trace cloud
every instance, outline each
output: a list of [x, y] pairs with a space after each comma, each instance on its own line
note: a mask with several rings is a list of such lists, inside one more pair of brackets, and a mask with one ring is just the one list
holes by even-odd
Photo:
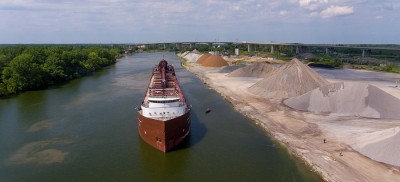
[[316, 10], [317, 9], [323, 4], [329, 3], [328, 2], [328, 0], [298, 0], [298, 2], [301, 7], [312, 11], [312, 10]]
[[[332, 18], [329, 22], [333, 25], [345, 23], [341, 20], [332, 17], [354, 14], [346, 20], [350, 27], [354, 26], [352, 21], [365, 22], [372, 18], [391, 26], [397, 25], [394, 21], [400, 18], [400, 14], [395, 11], [400, 9], [399, 0], [382, 0], [378, 1], [372, 0], [171, 0], [167, 1], [157, 0], [0, 0], [0, 43], [19, 42], [82, 42], [115, 42], [172, 40], [197, 39], [208, 37], [210, 41], [219, 36], [227, 36], [231, 35], [233, 40], [251, 36], [256, 37], [255, 33], [246, 34], [242, 32], [252, 32], [268, 29], [268, 34], [273, 35], [275, 30], [268, 28], [272, 26], [281, 27], [293, 25], [317, 26], [326, 23], [325, 19]], [[277, 33], [283, 34], [277, 27]], [[259, 37], [265, 37], [264, 31]], [[31, 31], [27, 35], [26, 30]], [[354, 27], [355, 31], [360, 28]]]
[[329, 18], [337, 16], [342, 16], [349, 15], [354, 13], [354, 8], [349, 6], [335, 6], [333, 5], [322, 11], [321, 12], [320, 14], [322, 18]]
[[239, 11], [244, 10], [238, 5], [233, 5], [235, 6], [231, 6], [230, 9], [234, 11]]

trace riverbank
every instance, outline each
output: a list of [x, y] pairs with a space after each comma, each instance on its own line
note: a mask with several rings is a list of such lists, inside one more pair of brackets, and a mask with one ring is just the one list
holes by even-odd
[[372, 160], [352, 148], [357, 144], [355, 139], [360, 138], [369, 133], [397, 127], [400, 127], [400, 123], [396, 120], [371, 119], [336, 115], [332, 114], [313, 114], [309, 112], [301, 112], [291, 109], [286, 106], [279, 100], [267, 99], [253, 94], [247, 91], [247, 88], [256, 83], [261, 78], [227, 77], [225, 73], [219, 73], [221, 68], [207, 68], [200, 66], [195, 63], [186, 63], [186, 68], [200, 78], [206, 84], [215, 90], [230, 102], [234, 107], [238, 111], [252, 119], [255, 123], [263, 128], [274, 138], [287, 147], [290, 152], [306, 162], [310, 166], [327, 181], [400, 181], [400, 167], [386, 164]]
[[115, 64], [117, 59], [121, 58], [120, 47], [101, 46], [57, 45], [19, 45], [17, 46], [6, 46], [0, 48], [0, 98], [5, 96], [14, 95], [26, 91], [38, 90], [47, 88], [61, 84], [90, 74], [110, 65]]

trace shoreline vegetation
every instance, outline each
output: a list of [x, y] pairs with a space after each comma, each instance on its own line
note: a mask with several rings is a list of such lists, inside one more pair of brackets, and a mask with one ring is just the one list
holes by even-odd
[[117, 59], [122, 57], [121, 48], [114, 46], [88, 45], [87, 46], [81, 45], [18, 45], [14, 46], [6, 46], [0, 47], [0, 98], [17, 94], [26, 91], [43, 89], [85, 76], [115, 63]]
[[[271, 53], [270, 46], [261, 46], [257, 47], [257, 51], [248, 52], [246, 45], [219, 45], [215, 47], [209, 47], [206, 45], [197, 45], [191, 48], [186, 48], [179, 51], [182, 52], [196, 50], [200, 52], [210, 52], [208, 51], [217, 52], [226, 55], [232, 55], [235, 51], [236, 47], [239, 51], [239, 57], [248, 57], [272, 59], [276, 60], [289, 61], [293, 58], [297, 58], [306, 63], [314, 64], [314, 66], [319, 66], [327, 68], [346, 68], [395, 73], [400, 73], [400, 52], [387, 50], [373, 50], [369, 56], [362, 57], [360, 52], [357, 50], [341, 48], [327, 54], [324, 49], [316, 48], [310, 48], [297, 54], [294, 51], [290, 46], [280, 46], [278, 51]], [[155, 47], [150, 47], [147, 49], [158, 49]], [[390, 47], [395, 45], [386, 45]], [[373, 44], [368, 46], [374, 46]], [[174, 50], [171, 47], [170, 50]]]

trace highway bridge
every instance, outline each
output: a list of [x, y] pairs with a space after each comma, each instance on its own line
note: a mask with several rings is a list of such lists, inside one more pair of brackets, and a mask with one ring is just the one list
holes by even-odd
[[145, 43], [127, 44], [130, 46], [135, 46], [140, 48], [144, 48], [148, 46], [157, 46], [161, 49], [166, 49], [172, 46], [178, 50], [182, 50], [184, 48], [192, 48], [197, 45], [207, 45], [211, 47], [218, 45], [232, 45], [237, 46], [242, 45], [246, 45], [248, 49], [248, 52], [252, 52], [257, 51], [257, 47], [264, 46], [270, 46], [270, 53], [279, 52], [279, 48], [284, 46], [293, 48], [294, 52], [297, 54], [301, 53], [304, 50], [308, 48], [319, 48], [325, 50], [325, 54], [329, 54], [336, 49], [351, 49], [360, 50], [360, 54], [364, 57], [370, 57], [372, 50], [383, 50], [396, 51], [400, 51], [400, 46], [374, 45], [367, 45], [361, 44], [363, 45], [353, 44], [313, 44], [291, 43], [264, 42], [248, 42], [242, 41], [244, 42], [169, 42], [149, 43]]

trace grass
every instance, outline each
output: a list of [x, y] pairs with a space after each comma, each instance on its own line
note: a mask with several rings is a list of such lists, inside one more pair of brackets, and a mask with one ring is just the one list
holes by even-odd
[[374, 71], [386, 72], [395, 73], [400, 73], [400, 67], [398, 66], [393, 65], [379, 66], [362, 65], [349, 65], [350, 67], [354, 69], [358, 69]]

